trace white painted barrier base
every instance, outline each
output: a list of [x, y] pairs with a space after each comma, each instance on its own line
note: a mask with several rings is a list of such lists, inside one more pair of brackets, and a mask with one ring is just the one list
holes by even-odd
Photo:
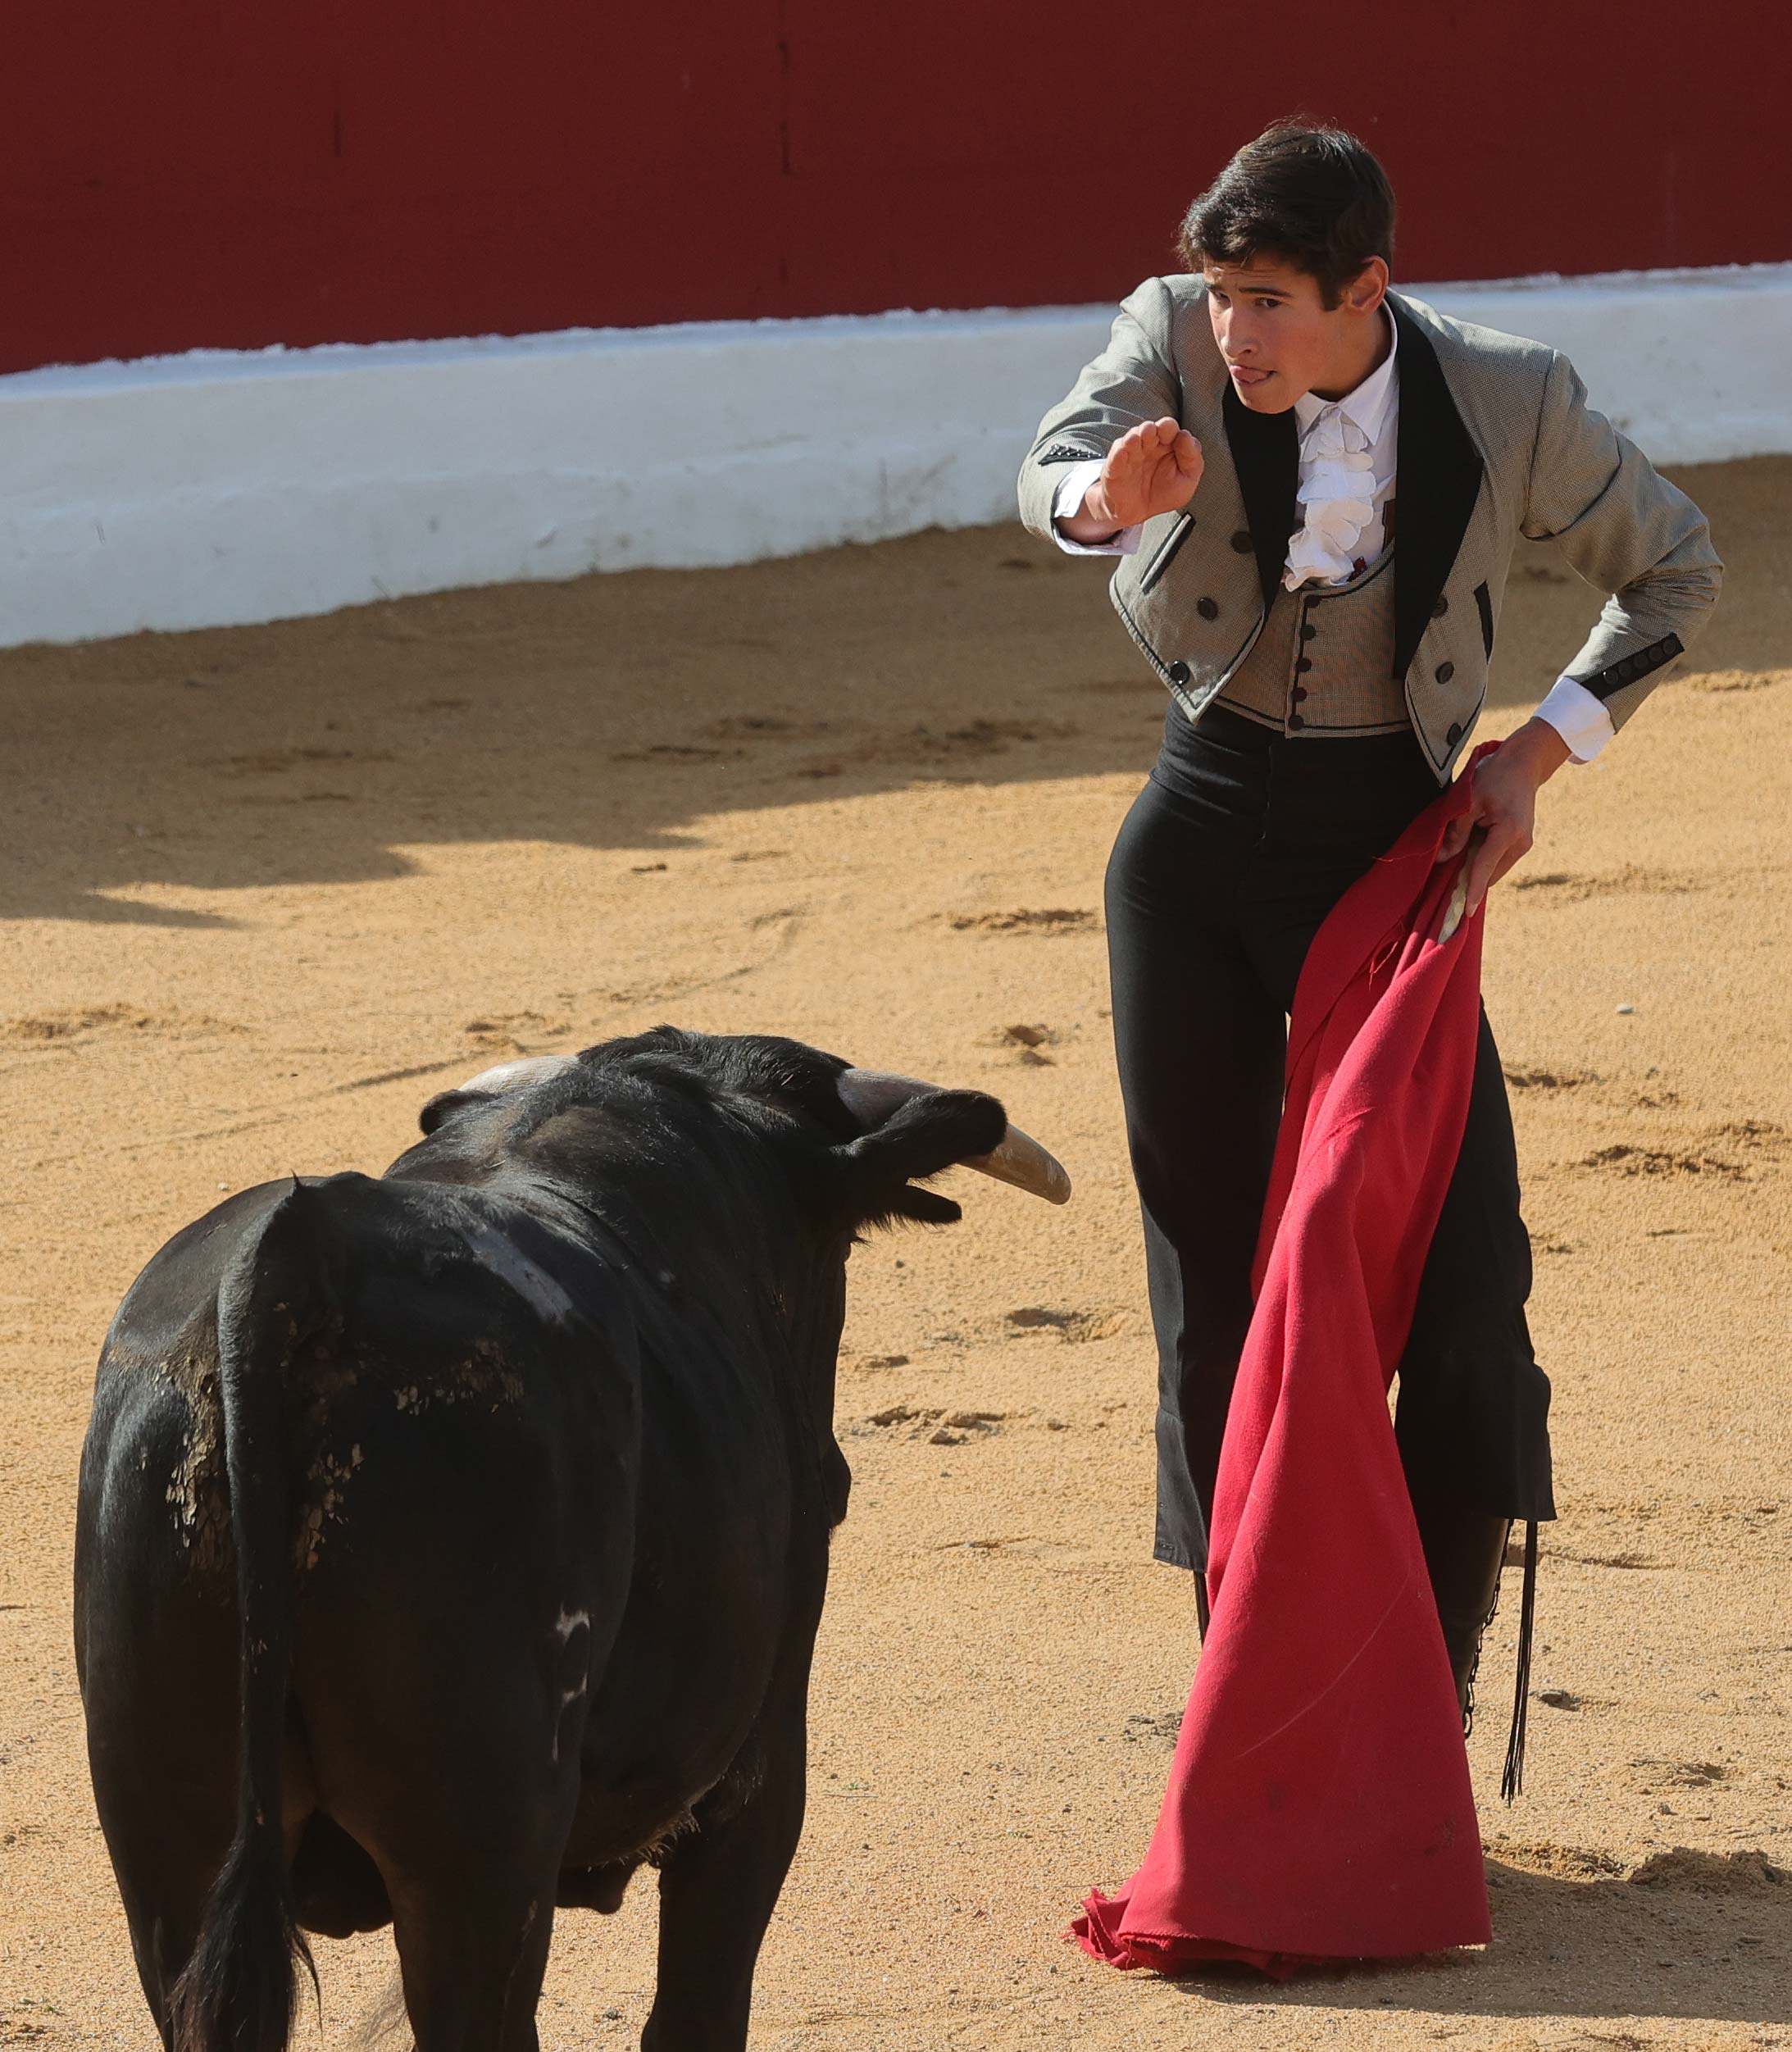
[[[1112, 309], [1103, 307], [705, 324], [465, 341], [222, 353], [45, 370], [0, 377], [0, 645], [270, 620], [416, 592], [635, 566], [718, 565], [1011, 516], [1015, 473], [1040, 415], [1105, 341]], [[1447, 312], [1546, 341], [1571, 355], [1600, 407], [1662, 463], [1791, 452], [1792, 264], [1412, 289]]]

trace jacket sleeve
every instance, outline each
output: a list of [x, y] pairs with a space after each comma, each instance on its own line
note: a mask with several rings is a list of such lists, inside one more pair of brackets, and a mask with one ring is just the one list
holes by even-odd
[[1608, 595], [1594, 629], [1562, 673], [1602, 700], [1615, 728], [1621, 726], [1705, 625], [1717, 601], [1722, 571], [1703, 514], [1680, 489], [1660, 476], [1641, 452], [1586, 402], [1585, 387], [1567, 358], [1556, 353], [1546, 375], [1521, 527], [1527, 538], [1553, 541], [1581, 577]]
[[1030, 530], [1046, 539], [1054, 539], [1052, 521], [1053, 498], [1067, 464], [1103, 457], [1114, 442], [1135, 425], [1167, 416], [1180, 418], [1180, 380], [1173, 367], [1171, 337], [1172, 303], [1162, 279], [1148, 279], [1121, 304], [1107, 348], [1083, 370], [1070, 394], [1046, 414], [1021, 471], [1018, 492], [1021, 517]]

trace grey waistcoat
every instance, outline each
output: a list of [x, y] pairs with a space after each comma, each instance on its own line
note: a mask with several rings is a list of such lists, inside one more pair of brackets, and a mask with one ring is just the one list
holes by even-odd
[[1402, 687], [1394, 676], [1394, 587], [1392, 549], [1341, 585], [1305, 584], [1293, 592], [1278, 585], [1260, 632], [1215, 701], [1285, 734], [1371, 734], [1404, 730], [1411, 725]]

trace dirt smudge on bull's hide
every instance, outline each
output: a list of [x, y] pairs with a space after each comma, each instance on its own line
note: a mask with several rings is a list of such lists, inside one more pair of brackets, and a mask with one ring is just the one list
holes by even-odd
[[315, 1567], [321, 1557], [326, 1526], [339, 1519], [349, 1478], [363, 1465], [363, 1449], [357, 1442], [341, 1453], [323, 1449], [313, 1461], [307, 1474], [307, 1502], [293, 1541], [298, 1565], [305, 1571]]
[[[107, 1347], [105, 1366], [111, 1373], [156, 1376], [174, 1392], [184, 1414], [179, 1445], [163, 1490], [190, 1568], [201, 1579], [228, 1577], [234, 1564], [215, 1320], [208, 1314], [193, 1318], [171, 1349], [150, 1351], [115, 1340]], [[146, 1473], [150, 1456], [146, 1449], [138, 1457]]]
[[289, 1370], [287, 1396], [292, 1443], [289, 1457], [305, 1463], [294, 1508], [291, 1544], [294, 1567], [303, 1572], [316, 1566], [329, 1525], [340, 1520], [347, 1481], [361, 1466], [364, 1457], [359, 1443], [343, 1445], [332, 1408], [338, 1400], [359, 1389], [366, 1364], [346, 1353], [339, 1340], [302, 1349]]
[[520, 1402], [523, 1394], [523, 1380], [496, 1340], [480, 1337], [458, 1361], [445, 1364], [428, 1377], [416, 1379], [393, 1388], [394, 1403], [399, 1412], [418, 1417], [434, 1407], [489, 1399], [493, 1408]]
[[[523, 1380], [498, 1341], [480, 1337], [456, 1359], [420, 1367], [414, 1355], [395, 1360], [362, 1343], [347, 1349], [339, 1340], [321, 1340], [295, 1362], [289, 1372], [293, 1460], [304, 1463], [294, 1511], [292, 1544], [295, 1566], [302, 1572], [317, 1566], [332, 1530], [345, 1521], [351, 1482], [366, 1464], [366, 1454], [360, 1434], [370, 1416], [369, 1400], [375, 1409], [387, 1403], [402, 1417], [414, 1420], [440, 1408], [484, 1404], [491, 1413], [521, 1401]], [[339, 1401], [352, 1392], [358, 1394], [352, 1423]]]
[[183, 1351], [162, 1363], [162, 1370], [183, 1399], [188, 1420], [180, 1451], [166, 1490], [166, 1501], [173, 1507], [191, 1567], [201, 1577], [222, 1577], [233, 1572], [234, 1557], [216, 1349], [214, 1344]]

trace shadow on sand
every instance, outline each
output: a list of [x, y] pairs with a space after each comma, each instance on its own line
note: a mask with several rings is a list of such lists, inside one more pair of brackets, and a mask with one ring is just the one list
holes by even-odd
[[[1430, 2018], [1675, 2019], [1780, 2024], [1792, 2022], [1792, 1877], [1755, 1850], [1723, 1855], [1675, 1848], [1628, 1872], [1603, 1855], [1530, 1846], [1487, 1862], [1496, 1938], [1485, 1952], [1453, 1954], [1400, 1967], [1346, 1968], [1298, 1978], [1275, 1989], [1276, 2006], [1326, 2010], [1391, 2009]], [[1211, 2003], [1262, 2007], [1266, 1983], [1248, 1969], [1222, 1968], [1167, 1984]], [[1588, 2035], [1589, 2044], [1641, 2048], [1648, 2038], [1617, 2029]]]
[[[248, 887], [389, 879], [407, 873], [411, 850], [434, 843], [537, 839], [649, 851], [678, 846], [705, 816], [855, 797], [926, 780], [1022, 781], [1147, 770], [1168, 702], [1103, 603], [1102, 562], [1068, 558], [1009, 526], [915, 537], [788, 561], [702, 572], [648, 571], [426, 596], [278, 625], [0, 653], [0, 712], [8, 738], [8, 804], [0, 810], [0, 914], [193, 926], [234, 924], [230, 907], [177, 900]], [[1544, 550], [1526, 548], [1514, 569], [1490, 697], [1494, 706], [1535, 702], [1596, 613], [1594, 597]], [[1723, 540], [1767, 561], [1779, 528], [1754, 506], [1792, 483], [1792, 460], [1764, 459], [1694, 476]], [[1730, 608], [1699, 656], [1710, 664], [1768, 660], [1741, 644], [1762, 630]]]

